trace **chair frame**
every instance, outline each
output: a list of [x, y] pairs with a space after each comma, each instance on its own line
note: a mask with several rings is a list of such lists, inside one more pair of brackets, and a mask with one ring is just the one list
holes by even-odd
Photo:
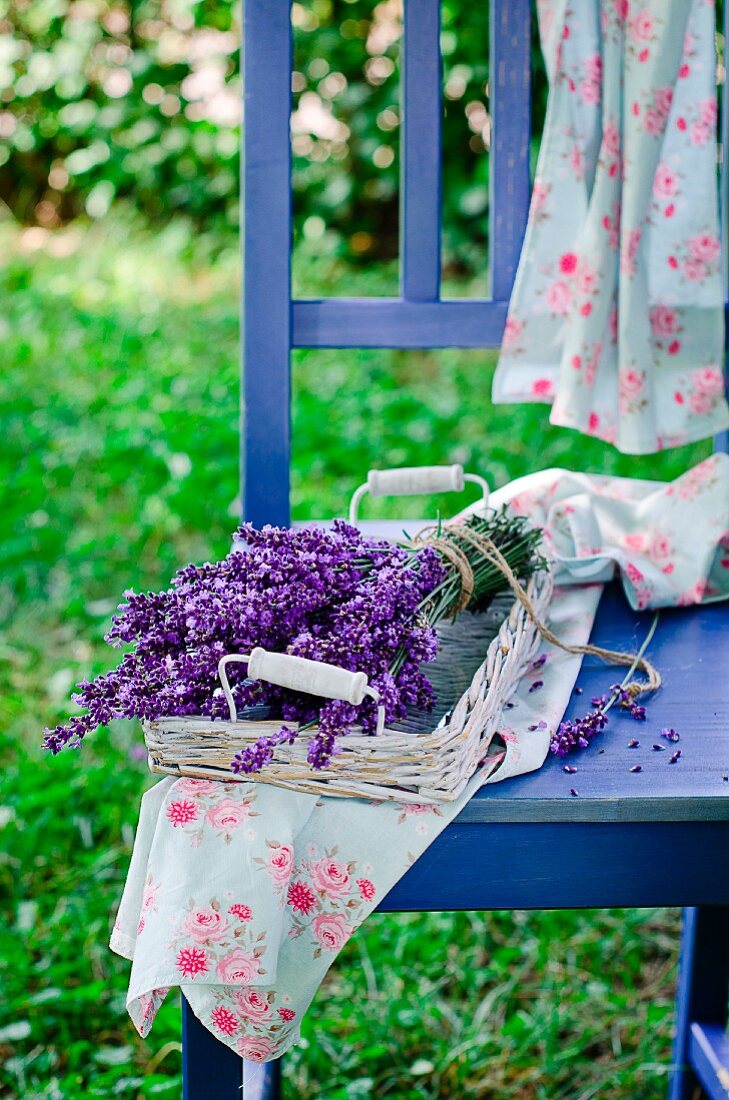
[[[241, 487], [244, 517], [257, 525], [290, 523], [290, 361], [293, 348], [495, 348], [499, 347], [527, 220], [530, 191], [530, 0], [492, 0], [490, 44], [491, 96], [489, 299], [441, 300], [441, 73], [439, 0], [405, 0], [401, 84], [404, 109], [401, 147], [400, 294], [391, 298], [293, 300], [291, 286], [292, 215], [290, 130], [292, 50], [290, 0], [244, 0], [243, 265]], [[725, 1033], [729, 979], [729, 888], [707, 893], [695, 880], [670, 895], [669, 905], [698, 897], [702, 904], [684, 910], [678, 989], [674, 1064], [668, 1100], [691, 1100], [700, 1081], [711, 1100], [729, 1097], [729, 1045]], [[248, 1100], [276, 1100], [280, 1095], [280, 1062], [253, 1067], [217, 1041], [194, 1017], [183, 998], [183, 1092], [186, 1100], [243, 1096]], [[646, 905], [658, 903], [640, 883], [626, 882], [623, 890], [572, 898], [575, 905]], [[505, 903], [543, 908], [568, 906], [547, 890], [539, 896], [505, 898]], [[383, 906], [389, 910], [417, 908], [418, 885], [407, 894], [397, 886]], [[722, 95], [722, 149], [729, 148], [727, 84]], [[725, 273], [727, 262], [727, 202], [721, 203]], [[727, 840], [727, 822], [716, 822], [718, 844]], [[721, 194], [726, 195], [727, 171], [722, 164]], [[493, 828], [528, 829], [530, 825], [514, 823]], [[729, 25], [729, 5], [725, 5], [725, 32]], [[727, 450], [726, 433], [716, 445]], [[453, 908], [473, 906], [460, 904], [456, 890]]]

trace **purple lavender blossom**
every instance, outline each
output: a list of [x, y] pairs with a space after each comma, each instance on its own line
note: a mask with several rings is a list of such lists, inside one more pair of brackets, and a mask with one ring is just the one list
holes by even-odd
[[[45, 733], [44, 746], [55, 754], [66, 745], [78, 746], [86, 734], [118, 718], [203, 715], [213, 718], [228, 717], [217, 674], [218, 661], [228, 652], [248, 652], [256, 646], [319, 660], [367, 674], [371, 685], [381, 694], [388, 722], [402, 717], [409, 705], [427, 707], [432, 701], [432, 687], [420, 668], [435, 657], [438, 637], [418, 609], [446, 575], [437, 552], [427, 547], [414, 554], [387, 542], [366, 538], [356, 529], [339, 520], [329, 529], [315, 527], [292, 530], [268, 526], [259, 531], [246, 523], [236, 534], [248, 551], [235, 550], [220, 562], [184, 566], [175, 576], [169, 589], [156, 593], [127, 592], [106, 638], [111, 646], [131, 646], [117, 668], [79, 685], [74, 701], [88, 711]], [[231, 689], [238, 711], [261, 703], [290, 723], [318, 722], [318, 734], [309, 744], [309, 760], [313, 767], [324, 767], [335, 749], [336, 739], [356, 723], [372, 734], [376, 725], [376, 705], [369, 698], [358, 708], [344, 702], [317, 699], [275, 686], [247, 680], [242, 665], [230, 670]], [[284, 725], [278, 733], [261, 739], [238, 757], [233, 770], [255, 772], [271, 760], [278, 746], [291, 743], [297, 732]], [[402, 654], [395, 675], [391, 670], [398, 654]]]
[[586, 748], [593, 739], [607, 725], [607, 717], [601, 708], [595, 708], [582, 718], [574, 720], [565, 720], [560, 723], [550, 743], [550, 751], [559, 757], [563, 757], [579, 748]]
[[[585, 717], [561, 722], [550, 743], [550, 751], [558, 756], [563, 757], [578, 749], [586, 748], [594, 738], [608, 723], [607, 713], [616, 702], [636, 720], [645, 720], [646, 714], [645, 707], [636, 703], [635, 696], [622, 684], [613, 684], [610, 690], [610, 695], [604, 694], [592, 697], [593, 709]], [[678, 735], [672, 730], [663, 730], [661, 735], [672, 740], [679, 740]], [[628, 747], [632, 749], [640, 747], [640, 741], [634, 738], [628, 741]], [[631, 771], [642, 770], [641, 765], [636, 765]], [[662, 749], [661, 745], [654, 745], [654, 749]]]
[[[227, 704], [218, 680], [218, 662], [227, 653], [249, 652], [258, 646], [273, 652], [287, 653], [365, 673], [383, 704], [387, 723], [403, 717], [410, 706], [426, 708], [432, 703], [432, 687], [422, 668], [435, 657], [438, 643], [434, 623], [458, 609], [462, 587], [458, 573], [433, 547], [408, 548], [365, 537], [356, 529], [339, 520], [331, 528], [311, 527], [294, 530], [269, 526], [257, 530], [247, 523], [236, 532], [236, 547], [223, 561], [183, 567], [165, 592], [127, 593], [106, 639], [111, 646], [128, 647], [117, 668], [79, 685], [74, 701], [87, 712], [45, 732], [44, 746], [55, 754], [65, 746], [78, 747], [86, 734], [118, 718], [156, 719], [165, 716], [227, 718]], [[244, 665], [233, 666], [228, 679], [238, 713], [259, 705], [284, 723], [275, 734], [264, 736], [237, 757], [231, 768], [246, 773], [260, 770], [307, 726], [318, 726], [307, 747], [311, 767], [324, 767], [338, 750], [338, 738], [356, 725], [369, 734], [376, 731], [377, 707], [369, 697], [358, 707], [247, 679]], [[500, 513], [467, 521], [476, 531], [495, 539], [516, 575], [526, 578], [545, 565], [540, 553], [541, 532], [522, 518]], [[483, 608], [506, 585], [502, 573], [463, 539], [462, 552], [472, 556], [475, 585], [469, 608]], [[445, 535], [458, 543], [458, 532]]]
[[621, 707], [629, 712], [634, 719], [642, 721], [646, 719], [646, 710], [644, 706], [637, 703], [635, 698], [622, 684], [613, 684], [610, 690], [615, 700]]

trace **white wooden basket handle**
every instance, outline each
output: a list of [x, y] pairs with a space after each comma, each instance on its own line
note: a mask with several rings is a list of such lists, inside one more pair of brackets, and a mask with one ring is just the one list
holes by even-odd
[[377, 734], [381, 733], [384, 727], [384, 707], [380, 702], [380, 694], [368, 684], [367, 675], [363, 672], [353, 672], [337, 666], [292, 655], [266, 651], [261, 647], [255, 647], [250, 654], [228, 654], [218, 662], [218, 674], [228, 706], [231, 721], [237, 721], [237, 711], [227, 676], [226, 667], [229, 663], [244, 663], [248, 665], [248, 678], [255, 680], [263, 680], [279, 686], [317, 696], [346, 701], [359, 706], [368, 695], [378, 703]]
[[364, 495], [368, 493], [373, 496], [400, 496], [462, 491], [466, 482], [476, 483], [482, 488], [484, 504], [488, 502], [489, 487], [486, 481], [478, 475], [464, 472], [461, 465], [456, 464], [448, 466], [434, 466], [406, 467], [369, 471], [367, 481], [356, 490], [351, 499], [349, 511], [349, 523], [357, 525], [359, 505]]

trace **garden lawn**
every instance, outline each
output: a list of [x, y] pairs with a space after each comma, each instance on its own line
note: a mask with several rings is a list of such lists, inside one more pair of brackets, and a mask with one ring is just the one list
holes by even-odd
[[[40, 731], [68, 714], [71, 685], [112, 663], [102, 637], [123, 589], [164, 586], [177, 564], [224, 553], [237, 516], [238, 350], [238, 264], [235, 250], [192, 238], [181, 222], [153, 238], [118, 214], [104, 226], [52, 234], [0, 225], [3, 369], [0, 378], [0, 516], [0, 1095], [20, 1099], [180, 1095], [179, 1013], [172, 994], [147, 1041], [138, 1040], [123, 1008], [129, 965], [107, 951], [108, 934], [129, 858], [140, 795], [149, 784], [139, 728], [120, 725], [54, 760], [39, 753]], [[382, 1097], [499, 1100], [655, 1100], [663, 1094], [669, 1056], [678, 915], [666, 911], [374, 916], [340, 955], [304, 1024], [304, 1044], [286, 1061], [290, 1095], [306, 1100]], [[489, 394], [494, 355], [482, 352], [411, 353], [370, 351], [299, 353], [295, 360], [293, 497], [295, 518], [343, 514], [351, 491], [371, 465], [460, 462], [500, 484], [537, 466], [571, 463], [591, 470], [668, 478], [707, 453], [706, 445], [647, 459], [624, 458], [602, 445], [547, 426], [545, 406], [491, 408]], [[348, 273], [332, 258], [304, 257], [305, 293], [346, 293]], [[380, 514], [423, 515], [424, 502], [377, 502]], [[366, 273], [372, 294], [391, 284], [392, 271]]]

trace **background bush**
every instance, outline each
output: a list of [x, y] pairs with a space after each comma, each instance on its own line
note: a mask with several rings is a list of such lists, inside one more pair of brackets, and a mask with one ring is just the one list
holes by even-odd
[[[0, 196], [20, 221], [52, 228], [82, 213], [102, 218], [117, 198], [125, 197], [154, 222], [182, 212], [208, 228], [228, 229], [237, 223], [240, 125], [240, 6], [237, 0], [5, 0], [0, 6]], [[396, 256], [398, 212], [399, 60], [402, 0], [312, 0], [292, 5], [295, 46], [293, 138], [296, 231], [317, 239], [330, 229], [327, 241], [336, 253], [354, 259]], [[488, 206], [488, 6], [445, 0], [442, 9], [444, 72], [444, 243], [448, 263], [466, 271], [483, 264]], [[541, 127], [545, 91], [539, 49], [535, 42], [536, 88], [535, 130]]]

